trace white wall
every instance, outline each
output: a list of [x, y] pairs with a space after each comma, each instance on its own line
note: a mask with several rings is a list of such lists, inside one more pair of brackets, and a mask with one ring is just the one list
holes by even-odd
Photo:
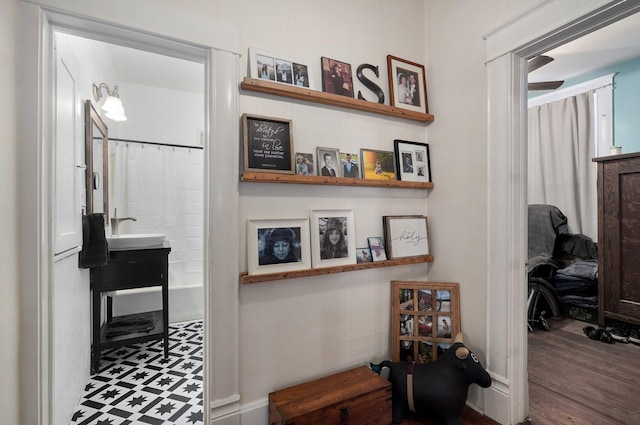
[[0, 114], [2, 124], [0, 126], [0, 200], [0, 221], [3, 225], [3, 242], [0, 246], [0, 268], [2, 272], [0, 306], [0, 342], [0, 374], [2, 381], [0, 388], [0, 410], [4, 421], [9, 425], [19, 425], [18, 389], [20, 385], [18, 378], [19, 342], [19, 316], [18, 247], [19, 239], [18, 233], [17, 166], [17, 119], [18, 115], [17, 82], [18, 54], [17, 50], [18, 30], [18, 0], [2, 0], [3, 12], [0, 16], [0, 59], [4, 65], [0, 67], [0, 90], [3, 94], [0, 98]]
[[[170, 5], [218, 19], [241, 28], [242, 48], [261, 47], [317, 63], [323, 54], [352, 64], [369, 63], [381, 65], [381, 85], [387, 94], [385, 57], [388, 52], [426, 65], [430, 107], [437, 120], [426, 130], [423, 125], [354, 112], [242, 94], [239, 112], [261, 113], [293, 119], [296, 145], [305, 150], [320, 145], [351, 149], [363, 146], [389, 149], [394, 138], [430, 142], [435, 186], [426, 199], [419, 193], [362, 188], [347, 189], [270, 187], [247, 184], [241, 186], [241, 224], [248, 215], [264, 214], [272, 205], [280, 203], [289, 214], [297, 216], [324, 205], [323, 201], [355, 209], [358, 241], [382, 228], [378, 217], [389, 212], [426, 212], [429, 216], [434, 259], [429, 278], [461, 282], [462, 326], [472, 347], [482, 356], [484, 350], [486, 281], [483, 256], [486, 219], [486, 177], [485, 145], [486, 133], [486, 85], [484, 75], [482, 34], [535, 1], [495, 0], [481, 5], [471, 0], [427, 3], [428, 19], [425, 30], [425, 3], [421, 0], [386, 2], [372, 7], [370, 1], [318, 3], [312, 0], [264, 2], [194, 1], [177, 6], [171, 0], [157, 0], [158, 4]], [[388, 283], [392, 278], [409, 279], [425, 276], [427, 267], [422, 265], [253, 285], [240, 288], [241, 317], [240, 338], [240, 385], [243, 404], [260, 403], [271, 389], [352, 366], [388, 354]], [[0, 133], [10, 141], [8, 155], [0, 155], [2, 182], [15, 182], [16, 142], [15, 126], [1, 126]], [[0, 206], [0, 213], [8, 229], [17, 228], [17, 214], [10, 201], [7, 210]], [[4, 270], [12, 270], [17, 251], [17, 235], [12, 249], [8, 243], [8, 255], [0, 257]], [[8, 312], [8, 323], [18, 323], [14, 306], [3, 296], [3, 312]], [[2, 70], [2, 93], [15, 93], [13, 75], [6, 78]], [[3, 49], [13, 49], [15, 28], [0, 42]], [[14, 185], [3, 183], [0, 188], [9, 200], [15, 196]], [[4, 99], [0, 106], [13, 112], [14, 105]], [[3, 353], [1, 360], [14, 362], [16, 355]], [[241, 269], [245, 263], [244, 243], [240, 246]], [[245, 75], [245, 66], [240, 66], [239, 75]], [[0, 400], [12, 400], [13, 392]], [[3, 22], [16, 22], [8, 17]], [[320, 88], [319, 72], [316, 84]], [[237, 231], [243, 237], [243, 227]]]

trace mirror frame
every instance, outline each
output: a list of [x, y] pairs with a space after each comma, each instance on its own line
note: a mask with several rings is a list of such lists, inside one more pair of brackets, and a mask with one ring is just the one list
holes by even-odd
[[94, 149], [94, 127], [99, 130], [99, 136], [102, 140], [102, 154], [103, 158], [102, 163], [102, 183], [103, 207], [105, 226], [107, 226], [109, 215], [109, 192], [108, 188], [109, 182], [108, 172], [109, 168], [108, 163], [108, 146], [109, 142], [108, 135], [108, 128], [102, 119], [90, 100], [85, 100], [85, 152], [86, 172], [85, 176], [86, 196], [86, 215], [95, 212], [93, 207], [94, 203], [94, 181], [93, 183], [94, 167], [93, 159]]

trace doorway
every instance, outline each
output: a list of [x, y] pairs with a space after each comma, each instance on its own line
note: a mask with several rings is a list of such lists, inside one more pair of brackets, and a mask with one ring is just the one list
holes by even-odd
[[[92, 374], [87, 378], [86, 366], [88, 338], [85, 325], [80, 328], [75, 323], [87, 323], [86, 311], [97, 307], [87, 296], [69, 297], [66, 288], [71, 281], [79, 288], [78, 295], [89, 290], [88, 272], [73, 274], [73, 267], [79, 261], [71, 255], [53, 262], [52, 311], [54, 423], [81, 423], [90, 417], [92, 421], [106, 421], [112, 408], [117, 407], [122, 417], [135, 422], [139, 416], [176, 422], [191, 417], [197, 424], [202, 421], [203, 341], [204, 258], [204, 172], [205, 66], [202, 60], [198, 62], [133, 48], [54, 30], [55, 62], [63, 64], [74, 84], [72, 91], [77, 98], [72, 103], [82, 108], [88, 99], [92, 110], [101, 115], [107, 136], [106, 151], [105, 183], [99, 186], [107, 196], [105, 216], [124, 220], [119, 225], [105, 218], [105, 232], [110, 245], [115, 233], [121, 241], [128, 234], [164, 234], [163, 249], [168, 247], [168, 302], [164, 301], [160, 286], [129, 289], [101, 295], [102, 311], [113, 308], [113, 322], [131, 321], [143, 325], [148, 335], [168, 330], [168, 339], [162, 344], [158, 341], [140, 342], [103, 350], [99, 358], [93, 350]], [[113, 120], [101, 110], [108, 93], [117, 93], [126, 111], [126, 120]], [[166, 398], [173, 397], [173, 402], [151, 410], [158, 391], [167, 392]], [[97, 336], [105, 343], [115, 344], [120, 337], [112, 327], [105, 325], [107, 336]], [[60, 105], [61, 88], [57, 84], [55, 105]], [[170, 355], [167, 359], [160, 355], [165, 344]], [[125, 398], [116, 407], [114, 394]], [[56, 117], [57, 128], [64, 121], [57, 112]], [[111, 260], [125, 253], [110, 252]], [[167, 311], [168, 320], [155, 320]], [[129, 389], [128, 394], [119, 390], [125, 384]], [[62, 157], [57, 146], [55, 158]], [[79, 214], [80, 207], [72, 209], [72, 213]], [[63, 192], [71, 189], [62, 187], [57, 190]]]
[[489, 359], [490, 369], [495, 372], [494, 386], [485, 395], [486, 414], [502, 423], [516, 424], [523, 420], [528, 412], [527, 369], [526, 288], [527, 226], [526, 147], [526, 59], [637, 12], [640, 4], [625, 2], [599, 2], [600, 7], [575, 0], [549, 2], [507, 23], [487, 36], [488, 118], [488, 186], [501, 189], [488, 191], [488, 274], [488, 312], [487, 325], [490, 330], [487, 343], [492, 354]]
[[[72, 5], [68, 11], [52, 10], [34, 3], [20, 1], [20, 117], [19, 136], [20, 226], [19, 271], [21, 288], [20, 301], [21, 362], [20, 369], [21, 415], [25, 423], [52, 424], [54, 415], [53, 404], [52, 312], [51, 307], [53, 268], [52, 192], [54, 180], [52, 176], [54, 119], [52, 110], [53, 88], [52, 82], [53, 30], [85, 35], [122, 45], [147, 46], [153, 51], [202, 62], [205, 66], [205, 120], [204, 195], [205, 199], [204, 242], [204, 313], [205, 321], [203, 402], [208, 407], [204, 413], [205, 420], [238, 411], [238, 304], [236, 298], [237, 287], [228, 282], [237, 282], [239, 273], [238, 246], [234, 239], [238, 223], [237, 213], [239, 200], [236, 188], [228, 183], [238, 178], [237, 164], [231, 161], [212, 167], [214, 156], [231, 157], [237, 155], [236, 145], [227, 141], [238, 140], [237, 105], [239, 34], [236, 29], [207, 18], [195, 17], [177, 9], [157, 8], [142, 11], [117, 8], [108, 3], [80, 3]], [[229, 240], [228, 249], [212, 257], [213, 240]]]

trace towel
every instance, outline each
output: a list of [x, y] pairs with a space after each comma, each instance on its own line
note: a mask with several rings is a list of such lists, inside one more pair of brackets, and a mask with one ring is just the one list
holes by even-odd
[[92, 213], [94, 214], [83, 215], [82, 221], [83, 239], [83, 244], [82, 249], [79, 255], [79, 268], [87, 268], [103, 266], [107, 264], [109, 257], [108, 247], [105, 233], [104, 216], [102, 213]]
[[106, 337], [111, 337], [140, 332], [149, 332], [156, 327], [156, 319], [154, 313], [140, 313], [128, 315], [113, 317], [112, 321], [107, 324]]

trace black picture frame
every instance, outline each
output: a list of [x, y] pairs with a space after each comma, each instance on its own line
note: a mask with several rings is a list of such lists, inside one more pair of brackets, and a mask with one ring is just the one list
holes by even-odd
[[270, 172], [272, 173], [295, 174], [295, 161], [293, 147], [292, 120], [253, 115], [243, 114], [242, 118], [243, 134], [243, 145], [244, 171]]
[[401, 140], [396, 139], [394, 142], [395, 161], [397, 174], [397, 179], [402, 181], [423, 182], [432, 182], [430, 163], [429, 145], [425, 143]]

